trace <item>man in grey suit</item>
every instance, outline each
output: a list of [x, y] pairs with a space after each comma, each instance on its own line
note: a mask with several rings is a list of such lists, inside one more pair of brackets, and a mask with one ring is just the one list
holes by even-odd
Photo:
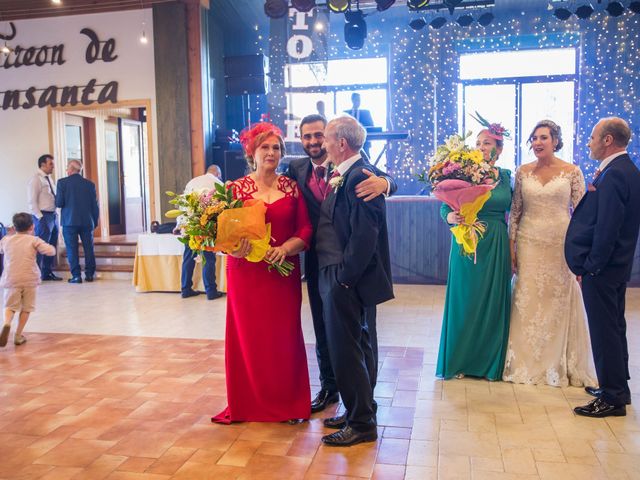
[[[323, 147], [325, 139], [324, 133], [327, 122], [323, 116], [315, 114], [303, 117], [300, 126], [301, 141], [304, 150], [309, 156], [293, 160], [289, 165], [287, 175], [296, 181], [304, 197], [314, 231], [310, 248], [305, 254], [305, 275], [316, 340], [316, 351], [320, 375], [321, 387], [311, 404], [312, 413], [320, 412], [339, 399], [338, 390], [329, 354], [323, 316], [323, 308], [319, 290], [319, 271], [317, 254], [315, 247], [317, 240], [315, 233], [317, 228], [322, 203], [330, 191], [328, 183], [332, 166]], [[362, 169], [366, 179], [357, 186], [356, 193], [363, 201], [371, 201], [382, 194], [391, 195], [398, 189], [392, 177], [391, 177], [365, 162], [369, 169]], [[375, 330], [376, 318], [375, 307], [368, 310], [369, 331], [371, 335], [377, 364], [377, 347]], [[335, 423], [340, 424], [344, 421], [338, 416]]]

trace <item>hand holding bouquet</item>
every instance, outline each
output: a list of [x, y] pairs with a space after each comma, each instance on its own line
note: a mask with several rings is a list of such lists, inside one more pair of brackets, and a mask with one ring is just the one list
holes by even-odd
[[491, 195], [491, 191], [497, 184], [499, 175], [497, 169], [484, 160], [482, 152], [470, 149], [465, 143], [471, 132], [463, 137], [459, 135], [453, 135], [447, 139], [444, 145], [438, 146], [436, 152], [429, 162], [430, 166], [429, 171], [418, 176], [419, 180], [432, 185], [434, 196], [444, 202], [463, 217], [463, 222], [451, 228], [457, 243], [461, 245], [465, 254], [475, 256], [478, 242], [486, 230], [486, 225], [478, 220], [477, 215]]
[[264, 257], [270, 248], [271, 232], [271, 225], [265, 222], [266, 205], [260, 200], [251, 200], [245, 201], [234, 199], [232, 190], [218, 183], [213, 191], [198, 191], [179, 195], [172, 192], [166, 192], [171, 198], [170, 203], [176, 206], [176, 209], [168, 211], [165, 215], [170, 218], [179, 218], [179, 223], [184, 234], [179, 240], [203, 258], [203, 251], [230, 253], [237, 250], [241, 240], [245, 238], [250, 242], [251, 249], [245, 259], [251, 262], [266, 261], [269, 265], [268, 270], [275, 269], [283, 276], [290, 275], [295, 266], [287, 260], [273, 264]]

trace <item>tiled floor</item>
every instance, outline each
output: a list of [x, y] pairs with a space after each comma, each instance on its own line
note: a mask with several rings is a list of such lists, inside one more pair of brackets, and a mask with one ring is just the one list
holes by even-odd
[[[377, 394], [380, 438], [377, 443], [339, 449], [321, 446], [322, 419], [334, 410], [315, 415], [311, 421], [299, 425], [246, 423], [227, 426], [210, 424], [210, 416], [225, 406], [223, 345], [225, 301], [208, 301], [202, 296], [182, 301], [177, 294], [136, 294], [128, 282], [105, 280], [90, 285], [44, 284], [39, 293], [39, 308], [27, 328], [28, 344], [17, 348], [11, 344], [0, 351], [0, 478], [49, 479], [323, 479], [371, 478], [388, 480], [444, 478], [503, 479], [640, 478], [640, 415], [630, 406], [627, 417], [598, 420], [575, 417], [570, 408], [589, 399], [581, 389], [521, 386], [466, 379], [443, 382], [433, 378], [444, 287], [396, 286], [397, 299], [380, 308], [379, 320], [381, 367]], [[633, 379], [640, 375], [640, 289], [628, 292], [629, 338]], [[314, 363], [312, 330], [305, 302], [303, 322], [314, 391], [317, 387], [317, 367]], [[640, 404], [640, 395], [633, 396], [634, 405]]]

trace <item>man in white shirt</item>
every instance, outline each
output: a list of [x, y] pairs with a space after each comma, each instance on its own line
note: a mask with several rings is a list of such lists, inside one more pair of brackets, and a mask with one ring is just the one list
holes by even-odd
[[[30, 212], [33, 216], [35, 228], [35, 235], [57, 249], [58, 226], [55, 202], [55, 181], [50, 177], [54, 169], [53, 155], [45, 154], [38, 158], [38, 171], [29, 180], [27, 193]], [[52, 270], [54, 257], [38, 254], [38, 263], [43, 281], [59, 281], [63, 279], [54, 274]]]
[[[185, 245], [182, 267], [181, 278], [181, 294], [182, 298], [188, 298], [200, 294], [193, 288], [193, 274], [195, 266], [195, 259], [196, 253], [190, 249], [188, 245]], [[194, 178], [187, 183], [184, 194], [204, 190], [209, 191], [214, 189], [216, 184], [222, 184], [220, 168], [216, 165], [210, 165], [205, 174]], [[210, 301], [216, 299], [224, 295], [217, 291], [215, 261], [216, 263], [215, 252], [204, 252], [205, 261], [202, 274], [207, 297]], [[178, 218], [178, 224], [173, 233], [180, 234], [180, 218]]]

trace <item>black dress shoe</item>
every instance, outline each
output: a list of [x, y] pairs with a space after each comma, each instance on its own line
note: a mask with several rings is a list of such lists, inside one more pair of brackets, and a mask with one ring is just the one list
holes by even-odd
[[41, 277], [42, 281], [60, 281], [63, 279], [53, 273], [50, 273]]
[[94, 276], [92, 275], [86, 275], [85, 277], [85, 281], [88, 282], [93, 282], [94, 280]]
[[208, 300], [214, 300], [223, 296], [224, 294], [224, 293], [216, 291], [217, 292], [208, 293], [206, 294]]
[[598, 418], [602, 418], [610, 416], [626, 416], [626, 405], [618, 406], [611, 405], [600, 398], [596, 398], [586, 405], [574, 408], [574, 412], [578, 415]]
[[377, 440], [377, 432], [375, 428], [368, 432], [358, 432], [354, 430], [349, 426], [347, 426], [337, 432], [322, 437], [322, 442], [329, 446], [349, 446], [365, 442], [372, 442]]
[[325, 389], [321, 389], [311, 403], [311, 412], [316, 413], [321, 411], [331, 404], [338, 402], [339, 398], [338, 392], [331, 392]]
[[346, 412], [345, 414], [338, 416], [328, 418], [324, 419], [323, 423], [325, 427], [335, 429], [343, 429], [346, 425]]
[[[598, 398], [602, 395], [603, 391], [602, 389], [596, 387], [586, 386], [585, 389], [586, 393], [590, 395]], [[630, 405], [631, 403], [631, 399], [629, 398], [625, 401], [626, 405]]]
[[79, 276], [75, 277], [73, 277], [68, 280], [68, 283], [76, 284], [80, 284], [83, 283], [82, 278]]
[[196, 296], [200, 294], [201, 293], [191, 289], [188, 290], [183, 290], [181, 293], [181, 297], [183, 298], [187, 298]]

